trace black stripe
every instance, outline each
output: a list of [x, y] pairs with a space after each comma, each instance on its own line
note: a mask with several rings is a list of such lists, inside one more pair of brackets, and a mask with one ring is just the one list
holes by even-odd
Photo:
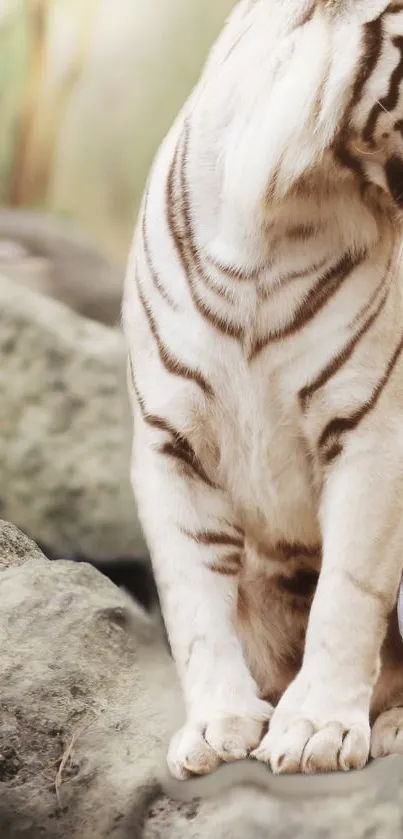
[[397, 14], [402, 12], [403, 10], [403, 4], [401, 4], [395, 3], [397, 4], [391, 7], [388, 7], [384, 14], [389, 15]]
[[[363, 323], [361, 327], [357, 332], [342, 349], [339, 353], [336, 354], [311, 383], [300, 390], [298, 395], [302, 409], [306, 411], [309, 402], [313, 395], [329, 381], [351, 357], [357, 345], [375, 321], [384, 307], [388, 294], [388, 288], [381, 298], [376, 308]], [[386, 280], [385, 276], [381, 284], [377, 287], [369, 302], [366, 306], [364, 312], [370, 309], [374, 300], [378, 295]], [[386, 276], [388, 276], [390, 269], [390, 262], [389, 264]]]
[[363, 139], [370, 145], [374, 145], [374, 135], [379, 117], [384, 112], [392, 112], [396, 107], [399, 101], [400, 87], [403, 77], [403, 36], [398, 36], [393, 39], [392, 43], [400, 52], [400, 59], [390, 78], [389, 89], [387, 95], [374, 105], [369, 116], [363, 132]]
[[383, 15], [380, 15], [377, 19], [364, 25], [364, 53], [360, 62], [359, 69], [353, 88], [352, 98], [349, 107], [350, 111], [358, 105], [361, 99], [366, 84], [376, 68], [381, 54], [383, 42]]
[[363, 165], [359, 159], [354, 156], [348, 146], [349, 131], [352, 113], [361, 100], [366, 84], [375, 70], [381, 54], [383, 41], [382, 15], [375, 20], [365, 24], [363, 39], [364, 47], [353, 89], [351, 99], [347, 108], [338, 137], [335, 144], [334, 151], [336, 159], [345, 167], [350, 169], [361, 181], [365, 182], [366, 178]]
[[171, 353], [163, 342], [157, 328], [155, 318], [150, 305], [147, 301], [136, 272], [136, 280], [139, 297], [144, 311], [146, 315], [150, 330], [154, 338], [160, 359], [167, 372], [173, 375], [184, 378], [197, 384], [208, 397], [214, 397], [214, 392], [212, 387], [199, 370], [188, 367], [175, 357]]
[[180, 461], [190, 469], [191, 473], [201, 479], [207, 485], [212, 488], [218, 488], [208, 477], [200, 461], [197, 457], [193, 448], [186, 437], [171, 427], [170, 431], [172, 436], [171, 440], [161, 445], [159, 448], [160, 453], [164, 455]]
[[223, 557], [217, 558], [214, 562], [209, 564], [208, 567], [213, 572], [227, 576], [234, 576], [238, 575], [242, 567], [242, 556], [235, 552]]
[[315, 592], [319, 576], [319, 572], [308, 570], [300, 569], [291, 576], [278, 575], [273, 578], [273, 582], [275, 582], [283, 592], [306, 599], [310, 600], [313, 596]]
[[313, 237], [323, 230], [323, 226], [319, 223], [318, 224], [312, 223], [300, 223], [290, 227], [286, 230], [285, 234], [286, 238], [292, 241], [304, 241]]
[[189, 538], [204, 546], [231, 546], [243, 549], [244, 545], [244, 539], [224, 532], [203, 531], [199, 531], [192, 533], [186, 530], [187, 531], [183, 531]]
[[[374, 410], [392, 374], [402, 352], [403, 348], [403, 337], [402, 337], [391, 359], [383, 376], [374, 390], [370, 398], [352, 414], [347, 417], [338, 417], [330, 421], [323, 431], [319, 439], [318, 444], [319, 449], [322, 450], [322, 455], [325, 462], [329, 462], [340, 453], [342, 447], [339, 438], [346, 432], [354, 430], [365, 417]], [[331, 449], [327, 448], [332, 442], [334, 437], [335, 439]]]
[[132, 384], [143, 419], [150, 426], [168, 434], [170, 438], [170, 440], [162, 444], [159, 448], [160, 453], [178, 460], [191, 470], [192, 475], [201, 479], [205, 484], [214, 489], [218, 488], [209, 478], [188, 439], [166, 420], [149, 412], [146, 406], [145, 401], [139, 391], [135, 377], [131, 358], [129, 355], [129, 362]]
[[[191, 219], [189, 196], [186, 178], [186, 167], [188, 143], [188, 129], [185, 124], [183, 140], [183, 152], [179, 162], [180, 139], [177, 145], [167, 181], [167, 194], [166, 198], [167, 212], [167, 219], [172, 241], [174, 245], [185, 276], [187, 281], [192, 301], [200, 315], [215, 329], [227, 337], [242, 339], [244, 331], [241, 326], [235, 325], [211, 310], [198, 293], [195, 282], [195, 275], [200, 276], [200, 257], [195, 243]], [[180, 198], [176, 196], [174, 182], [180, 162]], [[183, 231], [178, 223], [179, 218], [181, 219]]]
[[346, 136], [339, 137], [339, 142], [336, 144], [334, 152], [337, 160], [342, 166], [351, 170], [359, 179], [363, 183], [367, 182], [364, 168], [362, 162], [356, 157], [352, 153], [348, 147]]
[[320, 558], [321, 554], [321, 545], [316, 545], [310, 546], [297, 542], [291, 543], [283, 541], [279, 541], [274, 547], [273, 556], [282, 560], [294, 560], [302, 557], [311, 558]]
[[224, 274], [231, 280], [240, 283], [252, 282], [259, 278], [263, 272], [263, 271], [272, 266], [269, 264], [264, 265], [246, 271], [233, 265], [226, 265], [219, 261], [207, 255], [207, 260], [215, 269]]
[[352, 272], [367, 256], [367, 251], [363, 251], [357, 257], [347, 251], [337, 263], [328, 269], [326, 273], [317, 280], [298, 308], [291, 323], [276, 332], [265, 337], [256, 342], [249, 357], [250, 361], [256, 358], [266, 346], [295, 334], [314, 318], [325, 306], [340, 288], [343, 282]]
[[401, 158], [396, 155], [394, 155], [386, 161], [385, 167], [385, 172], [387, 183], [390, 193], [397, 205], [401, 208], [403, 207], [403, 162]]
[[306, 8], [297, 20], [295, 25], [295, 29], [303, 27], [312, 20], [313, 17], [316, 10], [316, 4], [315, 0], [309, 0]]
[[150, 273], [154, 286], [160, 295], [168, 304], [173, 310], [177, 311], [178, 307], [165, 288], [159, 275], [155, 268], [150, 249], [147, 228], [146, 217], [148, 201], [148, 192], [145, 199], [145, 205], [143, 210], [142, 225], [142, 229], [143, 245], [148, 269]]
[[308, 266], [302, 269], [300, 268], [283, 275], [276, 279], [275, 285], [268, 287], [258, 287], [257, 291], [260, 299], [265, 300], [272, 298], [277, 293], [281, 292], [285, 284], [297, 281], [306, 277], [309, 277], [321, 270], [327, 265], [330, 257], [326, 256], [319, 261]]
[[191, 215], [191, 208], [189, 188], [186, 175], [188, 154], [189, 136], [188, 127], [185, 125], [185, 132], [184, 151], [180, 173], [181, 179], [182, 215], [185, 233], [185, 240], [191, 260], [188, 264], [189, 268], [186, 274], [193, 299], [202, 315], [207, 318], [212, 325], [221, 332], [226, 335], [240, 340], [243, 336], [244, 332], [243, 327], [234, 324], [210, 310], [196, 293], [193, 278], [195, 271], [204, 282], [205, 278], [203, 275], [201, 255], [196, 244]]

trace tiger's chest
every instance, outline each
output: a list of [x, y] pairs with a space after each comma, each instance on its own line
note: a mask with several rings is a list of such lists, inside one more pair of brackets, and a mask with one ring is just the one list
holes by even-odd
[[297, 399], [286, 390], [281, 372], [262, 365], [255, 371], [240, 363], [227, 370], [223, 364], [221, 385], [218, 390], [219, 403], [209, 424], [213, 437], [216, 454], [215, 477], [218, 484], [227, 490], [240, 525], [255, 539], [268, 544], [280, 540], [309, 543], [318, 539], [317, 502], [311, 459]]

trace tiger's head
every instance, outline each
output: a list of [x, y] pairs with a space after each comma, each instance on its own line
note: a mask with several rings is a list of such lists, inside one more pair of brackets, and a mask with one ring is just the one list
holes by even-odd
[[[334, 173], [344, 179], [354, 179], [356, 183], [374, 185], [392, 199], [391, 206], [403, 208], [403, 0], [272, 0], [283, 25], [282, 36], [275, 48], [279, 55], [275, 79], [270, 97], [273, 104], [270, 122], [270, 168], [275, 177], [276, 198], [281, 198], [310, 171], [317, 170], [326, 155], [326, 167], [328, 172], [329, 154], [334, 163]], [[282, 104], [282, 116], [277, 115]]]
[[[339, 125], [334, 137], [332, 147], [336, 160], [345, 167], [363, 183], [375, 185], [390, 196], [399, 208], [403, 210], [403, 2], [399, 0], [323, 0], [309, 4], [313, 16], [315, 11], [328, 16], [335, 52], [329, 64], [329, 77], [324, 83], [324, 87], [334, 79], [337, 62], [342, 63], [351, 43], [349, 37], [358, 37], [357, 49], [351, 77], [345, 89], [345, 96]], [[346, 40], [343, 48], [343, 35]]]
[[[403, 2], [357, 2], [358, 12], [364, 19], [361, 23], [361, 33], [356, 72], [350, 90], [350, 96], [342, 122], [342, 126], [334, 148], [341, 163], [350, 168], [364, 181], [375, 184], [383, 191], [388, 193], [398, 207], [403, 209]], [[354, 7], [349, 13], [354, 16]], [[344, 13], [348, 19], [348, 9]]]

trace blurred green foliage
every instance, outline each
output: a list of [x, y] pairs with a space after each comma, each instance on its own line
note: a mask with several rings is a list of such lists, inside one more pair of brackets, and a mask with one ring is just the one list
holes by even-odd
[[111, 254], [124, 259], [129, 245], [136, 211], [152, 159], [161, 140], [197, 78], [209, 48], [235, 0], [61, 0], [0, 0], [0, 201], [5, 204], [46, 208], [59, 214], [72, 216], [95, 235]]
[[0, 202], [7, 202], [10, 193], [20, 110], [24, 96], [24, 90], [27, 82], [28, 32], [28, 18], [25, 0], [15, 0], [11, 3], [0, 3], [0, 112], [1, 116], [0, 131]]

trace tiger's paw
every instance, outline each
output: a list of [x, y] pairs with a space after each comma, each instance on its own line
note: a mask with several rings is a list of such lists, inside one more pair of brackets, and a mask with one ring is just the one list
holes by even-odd
[[[231, 762], [247, 758], [251, 751], [257, 747], [266, 729], [266, 721], [241, 716], [227, 715], [221, 715], [204, 722], [187, 722], [173, 737], [170, 744], [167, 761], [170, 772], [177, 780], [184, 780], [195, 775], [205, 775], [211, 773], [223, 762]], [[266, 720], [270, 717], [272, 710], [267, 704]]]
[[369, 726], [356, 724], [346, 724], [340, 721], [330, 721], [320, 725], [296, 713], [285, 715], [275, 721], [275, 725], [269, 731], [258, 748], [252, 753], [252, 757], [270, 765], [274, 774], [297, 773], [305, 773], [310, 774], [363, 768], [367, 762], [369, 751]]
[[403, 754], [403, 707], [396, 707], [381, 714], [376, 720], [373, 726], [371, 734], [371, 758], [377, 758], [395, 754]]

